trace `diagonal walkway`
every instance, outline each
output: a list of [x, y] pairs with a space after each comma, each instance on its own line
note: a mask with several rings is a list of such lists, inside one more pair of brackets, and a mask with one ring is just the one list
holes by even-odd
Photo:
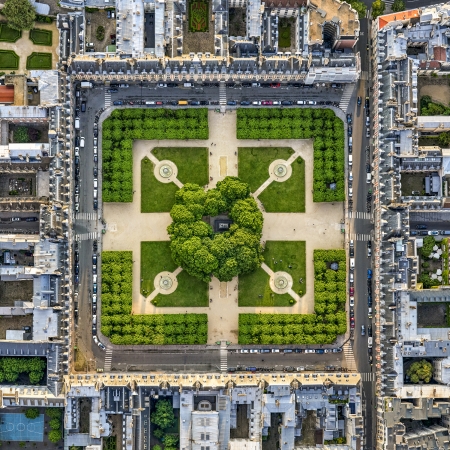
[[[194, 312], [208, 314], [208, 343], [225, 340], [237, 343], [238, 323], [239, 313], [285, 313], [302, 314], [314, 312], [313, 285], [314, 281], [313, 258], [314, 249], [343, 249], [344, 237], [340, 230], [340, 223], [344, 216], [342, 203], [326, 204], [314, 203], [311, 196], [313, 181], [313, 155], [312, 140], [270, 140], [266, 141], [250, 140], [241, 141], [236, 139], [236, 112], [218, 113], [209, 111], [210, 139], [206, 140], [181, 141], [177, 140], [151, 141], [135, 141], [133, 149], [134, 202], [127, 204], [107, 203], [103, 205], [103, 216], [108, 224], [108, 231], [103, 237], [103, 250], [133, 250], [133, 314], [154, 314]], [[196, 308], [166, 308], [156, 307], [140, 294], [140, 241], [166, 241], [170, 239], [165, 228], [172, 222], [169, 213], [140, 214], [141, 174], [140, 161], [146, 156], [153, 160], [152, 149], [159, 146], [168, 147], [191, 147], [200, 146], [209, 148], [210, 183], [207, 187], [212, 188], [227, 175], [238, 176], [238, 161], [237, 152], [239, 147], [291, 147], [296, 153], [288, 159], [293, 160], [300, 156], [305, 160], [306, 213], [263, 213], [264, 217], [263, 240], [306, 240], [306, 293], [293, 307], [238, 307], [237, 278], [228, 283], [221, 283], [215, 278], [211, 281], [209, 294], [212, 301], [208, 307]]]

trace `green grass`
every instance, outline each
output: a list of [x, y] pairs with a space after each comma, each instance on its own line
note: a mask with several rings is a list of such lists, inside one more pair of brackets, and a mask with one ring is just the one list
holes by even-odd
[[291, 46], [291, 25], [287, 23], [287, 26], [282, 26], [281, 20], [278, 26], [279, 36], [278, 43], [278, 47], [283, 48], [287, 48]]
[[153, 155], [159, 159], [157, 160], [169, 160], [176, 164], [178, 171], [177, 177], [183, 184], [190, 183], [194, 183], [203, 186], [209, 183], [208, 156], [208, 149], [199, 147], [188, 148], [180, 147], [159, 147], [152, 150]]
[[[172, 261], [169, 241], [162, 242], [141, 242], [141, 280], [141, 292], [145, 295], [149, 295], [154, 289], [154, 279], [161, 271], [168, 271], [173, 272], [178, 266]], [[183, 271], [177, 275], [178, 287], [172, 294], [166, 295], [158, 294], [152, 302], [159, 307], [203, 307], [208, 305], [207, 284], [191, 276], [187, 272]]]
[[274, 181], [258, 196], [259, 200], [263, 203], [264, 207], [267, 212], [305, 212], [305, 167], [304, 160], [300, 157], [292, 163], [292, 174], [290, 178], [284, 182], [280, 183]]
[[10, 70], [14, 70], [18, 69], [19, 65], [19, 57], [14, 51], [10, 50], [0, 50], [0, 69]]
[[13, 43], [17, 41], [22, 35], [22, 31], [13, 29], [9, 27], [6, 23], [0, 23], [0, 42], [9, 42]]
[[164, 184], [155, 179], [154, 172], [155, 165], [146, 157], [141, 160], [141, 213], [164, 212], [169, 212], [174, 204], [175, 198], [175, 194], [179, 188], [173, 183]]
[[[209, 175], [208, 168], [208, 149], [199, 147], [195, 148], [162, 148], [154, 148], [152, 152], [159, 160], [170, 160], [176, 164], [178, 169], [178, 178], [183, 184], [188, 183], [195, 183], [203, 186], [207, 184]], [[148, 158], [144, 158], [141, 162], [141, 213], [162, 212], [169, 212], [173, 206], [178, 188], [174, 183], [162, 183], [155, 178], [154, 173], [154, 165]]]
[[36, 29], [32, 29], [31, 31], [30, 29], [29, 37], [32, 42], [36, 45], [51, 46], [52, 44], [52, 31], [50, 30]]
[[[284, 182], [279, 183], [274, 181], [258, 196], [263, 204], [266, 212], [305, 212], [305, 165], [302, 158], [298, 158], [292, 165], [292, 174], [290, 178]], [[250, 185], [251, 191], [254, 192], [269, 178], [269, 167], [272, 162], [277, 159], [282, 159], [287, 160], [295, 152], [290, 148], [280, 147], [239, 148], [238, 159], [238, 167], [239, 177]]]
[[52, 53], [46, 53], [34, 52], [27, 57], [26, 69], [31, 70], [37, 69], [48, 70], [52, 68]]
[[[267, 241], [264, 254], [265, 262], [274, 272], [280, 271], [284, 271], [290, 274], [293, 279], [293, 290], [298, 294], [301, 290], [303, 296], [306, 291], [306, 245], [305, 241]], [[292, 298], [289, 294], [285, 294], [281, 295], [273, 293], [269, 285], [269, 276], [261, 267], [252, 273], [245, 275], [239, 277], [239, 307], [250, 306], [278, 306], [285, 307], [292, 306], [290, 302]], [[300, 278], [303, 278], [303, 283], [299, 282]]]
[[202, 0], [193, 0], [189, 2], [189, 32], [208, 32], [209, 28], [209, 2]]

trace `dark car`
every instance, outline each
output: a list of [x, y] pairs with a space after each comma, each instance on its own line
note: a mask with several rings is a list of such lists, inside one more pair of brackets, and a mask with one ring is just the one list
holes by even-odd
[[79, 157], [75, 157], [75, 165], [79, 165], [79, 161], [80, 163]]
[[93, 292], [92, 290], [93, 294], [97, 294], [97, 285], [95, 282], [93, 285]]
[[209, 101], [205, 100], [201, 100], [200, 103], [200, 105], [204, 106], [209, 105]]
[[285, 106], [289, 106], [293, 104], [293, 102], [288, 100], [285, 100], [280, 103]]
[[74, 252], [75, 262], [78, 262], [79, 260], [79, 252], [77, 251]]
[[235, 83], [233, 82], [228, 82], [227, 84], [226, 82], [226, 87], [227, 87], [231, 88], [235, 86]]
[[96, 325], [92, 325], [92, 334], [95, 335], [97, 334], [97, 329]]
[[372, 325], [369, 325], [368, 328], [368, 336], [371, 337], [372, 337]]
[[118, 93], [118, 89], [112, 88], [113, 89], [109, 89], [108, 92], [111, 93]]
[[428, 231], [422, 231], [421, 230], [420, 235], [425, 236], [426, 236], [428, 235]]
[[167, 83], [167, 87], [171, 88], [178, 87], [178, 84], [176, 83]]
[[270, 353], [270, 349], [262, 349], [261, 348], [260, 353]]
[[370, 173], [371, 171], [371, 166], [368, 162], [368, 164], [366, 164], [366, 173]]
[[96, 129], [95, 128], [93, 133], [95, 138], [96, 137], [97, 139], [98, 135], [98, 130]]
[[303, 349], [298, 349], [298, 348], [293, 351], [296, 353], [303, 353]]
[[244, 100], [240, 102], [240, 105], [243, 106], [247, 106], [251, 105], [251, 102], [247, 100]]
[[75, 284], [79, 284], [79, 277], [77, 274], [74, 278], [74, 282]]
[[350, 125], [348, 128], [348, 136], [352, 136], [352, 128]]
[[188, 103], [192, 106], [196, 106], [200, 105], [200, 101], [196, 100], [193, 100]]
[[74, 268], [75, 275], [79, 275], [79, 264], [76, 264]]
[[370, 295], [368, 295], [368, 307], [371, 308], [372, 306], [372, 296]]
[[84, 100], [81, 104], [81, 112], [85, 112], [86, 110], [86, 103]]
[[284, 348], [283, 353], [291, 353], [294, 351], [291, 349], [285, 349]]
[[98, 209], [98, 202], [99, 201], [95, 200], [93, 202], [93, 209], [96, 210]]
[[114, 105], [118, 106], [123, 105], [123, 102], [121, 101], [114, 101], [113, 104]]
[[98, 255], [94, 254], [92, 256], [92, 262], [95, 266], [97, 263], [97, 256]]
[[426, 230], [428, 228], [427, 225], [423, 224], [419, 224], [414, 227], [418, 230]]
[[348, 113], [350, 114], [347, 114], [347, 123], [350, 124], [352, 123], [352, 114]]
[[319, 354], [323, 354], [325, 353], [324, 349], [317, 349], [316, 348], [315, 353]]
[[98, 248], [98, 244], [96, 240], [94, 240], [93, 243], [93, 251], [96, 252]]
[[80, 143], [80, 138], [81, 137], [77, 136], [75, 138], [75, 146], [78, 147], [79, 147]]
[[281, 84], [279, 83], [271, 83], [270, 86], [272, 88], [280, 88], [281, 86]]
[[351, 319], [350, 317], [350, 325], [351, 329], [354, 329], [355, 327], [355, 320], [353, 316]]
[[372, 279], [372, 271], [371, 269], [367, 269], [367, 279], [370, 280]]
[[368, 109], [369, 109], [370, 104], [369, 99], [369, 97], [366, 97], [365, 100], [365, 108]]
[[252, 86], [250, 82], [242, 82], [242, 87], [251, 88], [251, 86]]
[[359, 107], [362, 103], [362, 99], [361, 96], [358, 96], [357, 100], [357, 104]]
[[36, 221], [39, 219], [36, 217], [29, 217], [25, 219], [27, 222], [31, 222]]
[[98, 155], [94, 155], [94, 158], [93, 159], [95, 164], [99, 163], [98, 162]]
[[229, 100], [228, 102], [227, 100], [227, 105], [233, 106], [237, 105], [237, 101], [233, 100]]
[[96, 179], [98, 175], [98, 171], [97, 167], [94, 167], [93, 171], [93, 175]]

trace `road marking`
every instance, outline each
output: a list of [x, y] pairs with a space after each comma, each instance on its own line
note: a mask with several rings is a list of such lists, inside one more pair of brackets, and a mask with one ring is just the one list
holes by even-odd
[[75, 240], [80, 241], [95, 239], [98, 239], [98, 232], [91, 232], [87, 233], [83, 233], [75, 236]]
[[369, 220], [372, 218], [372, 214], [367, 212], [363, 212], [355, 211], [356, 212], [351, 211], [349, 212], [348, 213], [348, 218], [359, 219], [364, 219]]
[[369, 234], [354, 233], [350, 233], [350, 238], [351, 240], [362, 241], [368, 241], [372, 239], [371, 235]]
[[228, 368], [227, 358], [228, 354], [227, 346], [226, 341], [221, 341], [220, 352], [220, 368], [221, 372], [227, 372]]
[[108, 348], [107, 347], [106, 352], [104, 368], [104, 372], [109, 372], [111, 371], [112, 357], [112, 353], [113, 353], [112, 349]]
[[220, 105], [226, 105], [227, 101], [226, 89], [226, 85], [224, 81], [221, 81], [219, 85], [219, 97]]
[[339, 104], [339, 108], [345, 112], [347, 110], [349, 103], [354, 91], [355, 85], [354, 83], [349, 83], [351, 84], [346, 84], [342, 95]]
[[352, 346], [351, 346], [350, 342], [346, 342], [343, 347], [343, 351], [347, 364], [347, 368], [352, 371], [356, 369], [356, 365]]
[[368, 372], [370, 373], [361, 373], [361, 378], [363, 382], [375, 382], [376, 380], [376, 374], [372, 372]]
[[77, 220], [87, 220], [92, 221], [97, 220], [98, 215], [96, 215], [98, 214], [93, 212], [91, 213], [77, 213], [75, 216]]
[[108, 89], [105, 89], [105, 107], [109, 107], [111, 104], [111, 94]]

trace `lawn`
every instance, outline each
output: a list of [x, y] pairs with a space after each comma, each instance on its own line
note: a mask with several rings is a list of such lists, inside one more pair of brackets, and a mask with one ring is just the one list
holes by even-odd
[[208, 32], [209, 26], [209, 3], [206, 1], [189, 1], [189, 32]]
[[0, 42], [9, 42], [13, 43], [17, 41], [22, 36], [22, 32], [20, 30], [16, 30], [11, 28], [5, 23], [0, 23]]
[[280, 48], [289, 48], [291, 45], [291, 26], [289, 23], [285, 24], [280, 21], [278, 28], [279, 33], [278, 46]]
[[[166, 241], [162, 242], [141, 242], [141, 280], [141, 292], [145, 295], [149, 295], [154, 289], [154, 279], [159, 272], [166, 271], [174, 271], [177, 267], [171, 257], [170, 242]], [[204, 307], [208, 305], [207, 284], [191, 276], [184, 271], [177, 275], [178, 287], [172, 294], [166, 295], [157, 295], [153, 302], [159, 307]]]
[[[284, 271], [290, 274], [293, 279], [293, 290], [297, 293], [302, 292], [302, 296], [306, 291], [306, 245], [305, 241], [267, 241], [264, 254], [265, 262], [274, 272], [280, 271]], [[292, 306], [290, 302], [293, 298], [288, 294], [281, 295], [273, 293], [269, 285], [269, 276], [261, 267], [252, 273], [239, 277], [239, 306], [278, 306], [285, 307]], [[302, 283], [299, 282], [302, 277]]]
[[152, 149], [153, 155], [159, 159], [157, 160], [169, 160], [176, 164], [178, 171], [177, 177], [183, 184], [188, 183], [194, 183], [203, 186], [209, 183], [208, 158], [208, 148], [195, 147], [193, 148], [174, 147], [170, 148], [161, 147]]
[[[169, 160], [175, 163], [178, 169], [178, 178], [183, 184], [188, 183], [195, 183], [201, 186], [208, 184], [208, 149], [199, 147], [195, 148], [161, 148], [154, 148], [152, 152], [159, 160]], [[170, 211], [174, 203], [175, 197], [178, 187], [173, 183], [162, 183], [157, 180], [154, 175], [154, 165], [148, 158], [144, 158], [141, 163], [141, 212], [145, 213], [152, 212], [166, 212]]]
[[14, 51], [10, 50], [0, 50], [0, 69], [10, 70], [14, 70], [18, 69], [19, 65], [19, 57]]
[[141, 160], [141, 213], [164, 212], [169, 212], [174, 204], [175, 194], [179, 188], [173, 183], [164, 184], [158, 181], [154, 175], [154, 164], [146, 157]]
[[29, 37], [32, 42], [36, 45], [51, 46], [52, 44], [52, 31], [50, 30], [36, 29], [32, 29], [31, 31], [30, 29]]
[[[267, 212], [305, 212], [305, 165], [302, 158], [298, 158], [292, 165], [292, 174], [290, 178], [284, 182], [280, 183], [274, 181], [258, 196]], [[239, 148], [238, 159], [238, 165], [239, 177], [250, 185], [251, 191], [254, 192], [269, 178], [269, 167], [272, 162], [277, 159], [282, 159], [287, 160], [295, 152], [290, 148], [278, 147], [261, 148]]]
[[27, 57], [27, 61], [26, 68], [29, 70], [40, 69], [44, 70], [48, 70], [52, 68], [52, 53], [44, 53], [34, 52]]

